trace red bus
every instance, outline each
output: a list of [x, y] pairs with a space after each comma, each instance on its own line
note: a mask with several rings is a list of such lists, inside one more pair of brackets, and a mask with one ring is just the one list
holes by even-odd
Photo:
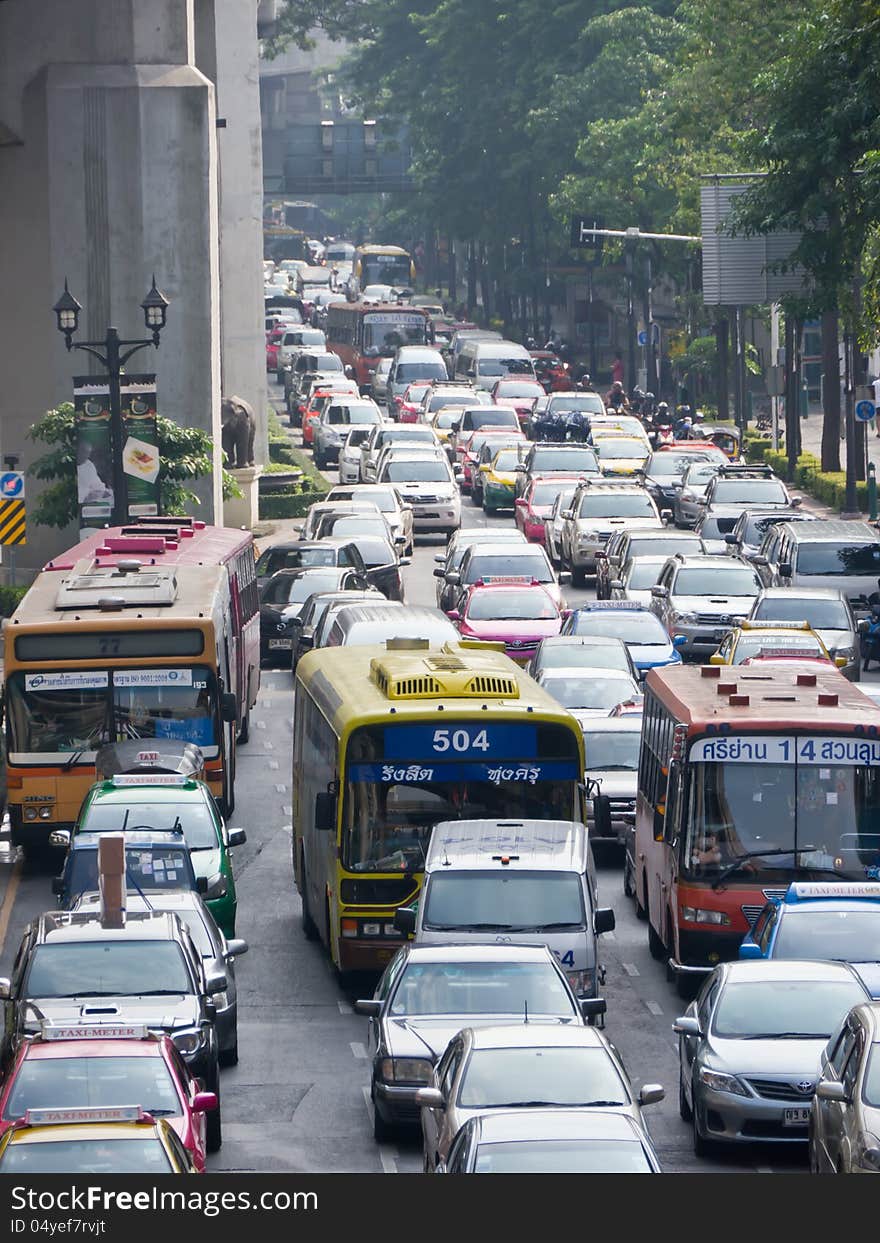
[[251, 532], [210, 526], [196, 519], [150, 517], [98, 532], [47, 563], [6, 625], [4, 644], [8, 800], [14, 841], [39, 845], [53, 828], [66, 828], [75, 820], [82, 798], [95, 778], [95, 756], [103, 745], [129, 740], [171, 739], [197, 744], [206, 758], [206, 779], [226, 816], [233, 810], [236, 743], [248, 741], [250, 709], [255, 705], [260, 683], [259, 603]]
[[340, 356], [348, 374], [352, 375], [363, 390], [370, 386], [373, 373], [380, 357], [393, 357], [399, 347], [407, 345], [425, 345], [433, 342], [433, 324], [429, 311], [401, 303], [365, 304], [364, 303], [330, 303], [327, 312], [326, 330], [327, 348]]
[[834, 668], [789, 664], [751, 669], [712, 666], [653, 669], [647, 677], [632, 860], [637, 911], [648, 923], [649, 947], [654, 958], [667, 961], [683, 996], [719, 961], [736, 959], [742, 938], [770, 896], [781, 896], [793, 880], [865, 880], [880, 877], [880, 717], [877, 706]]

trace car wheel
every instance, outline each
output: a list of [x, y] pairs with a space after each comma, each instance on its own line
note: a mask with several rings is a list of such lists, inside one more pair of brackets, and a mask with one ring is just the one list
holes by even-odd
[[394, 1126], [386, 1121], [381, 1115], [376, 1105], [375, 1098], [375, 1091], [371, 1095], [373, 1103], [373, 1131], [374, 1139], [378, 1142], [387, 1142], [394, 1138], [395, 1132]]
[[301, 868], [302, 884], [301, 904], [302, 912], [302, 930], [307, 940], [318, 940], [319, 930], [311, 915], [308, 900], [307, 874], [304, 862]]
[[210, 1154], [218, 1152], [222, 1145], [222, 1126], [219, 1075], [218, 1069], [215, 1067], [212, 1078], [207, 1081], [207, 1090], [214, 1092], [217, 1096], [218, 1108], [206, 1114], [206, 1152]]
[[314, 450], [314, 465], [319, 470], [325, 470], [327, 464], [322, 454], [318, 450]]
[[690, 1105], [687, 1100], [684, 1087], [682, 1075], [680, 1070], [679, 1079], [679, 1112], [681, 1119], [685, 1122], [692, 1122], [693, 1118], [693, 1112]]
[[699, 1131], [698, 1112], [695, 1098], [692, 1113], [692, 1128], [693, 1150], [696, 1157], [711, 1157], [716, 1151], [716, 1143], [703, 1137]]
[[231, 1067], [237, 1065], [239, 1060], [237, 1033], [233, 1045], [229, 1048], [220, 1052], [218, 1060], [221, 1067]]

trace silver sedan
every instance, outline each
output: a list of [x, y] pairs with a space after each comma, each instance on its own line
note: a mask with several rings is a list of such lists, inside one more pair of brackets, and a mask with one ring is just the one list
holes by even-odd
[[678, 1035], [680, 1067], [679, 1102], [682, 1119], [693, 1123], [693, 1147], [697, 1156], [710, 1155], [720, 1142], [747, 1143], [760, 1140], [778, 1143], [806, 1141], [822, 1049], [851, 1008], [871, 999], [855, 969], [841, 962], [758, 960], [723, 963], [717, 966], [685, 1013], [672, 1026]]

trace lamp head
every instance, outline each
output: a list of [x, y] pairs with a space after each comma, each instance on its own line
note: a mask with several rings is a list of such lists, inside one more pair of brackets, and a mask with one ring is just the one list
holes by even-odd
[[159, 346], [159, 335], [166, 322], [167, 310], [169, 303], [162, 293], [157, 289], [154, 274], [150, 290], [141, 304], [147, 329], [152, 332], [154, 345]]
[[65, 335], [66, 349], [72, 350], [72, 335], [78, 330], [78, 321], [81, 304], [69, 293], [67, 278], [65, 278], [64, 292], [54, 306], [53, 310], [56, 315], [58, 329]]

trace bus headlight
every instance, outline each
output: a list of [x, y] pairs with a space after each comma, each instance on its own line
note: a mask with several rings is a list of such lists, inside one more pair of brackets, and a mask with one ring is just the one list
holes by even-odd
[[47, 806], [39, 807], [39, 819], [47, 820], [51, 818], [52, 812], [51, 808]]
[[29, 806], [24, 809], [23, 816], [24, 820], [33, 821], [37, 819], [37, 809]]
[[721, 911], [681, 906], [681, 915], [684, 920], [689, 922], [716, 925], [730, 925], [730, 919], [728, 915]]

